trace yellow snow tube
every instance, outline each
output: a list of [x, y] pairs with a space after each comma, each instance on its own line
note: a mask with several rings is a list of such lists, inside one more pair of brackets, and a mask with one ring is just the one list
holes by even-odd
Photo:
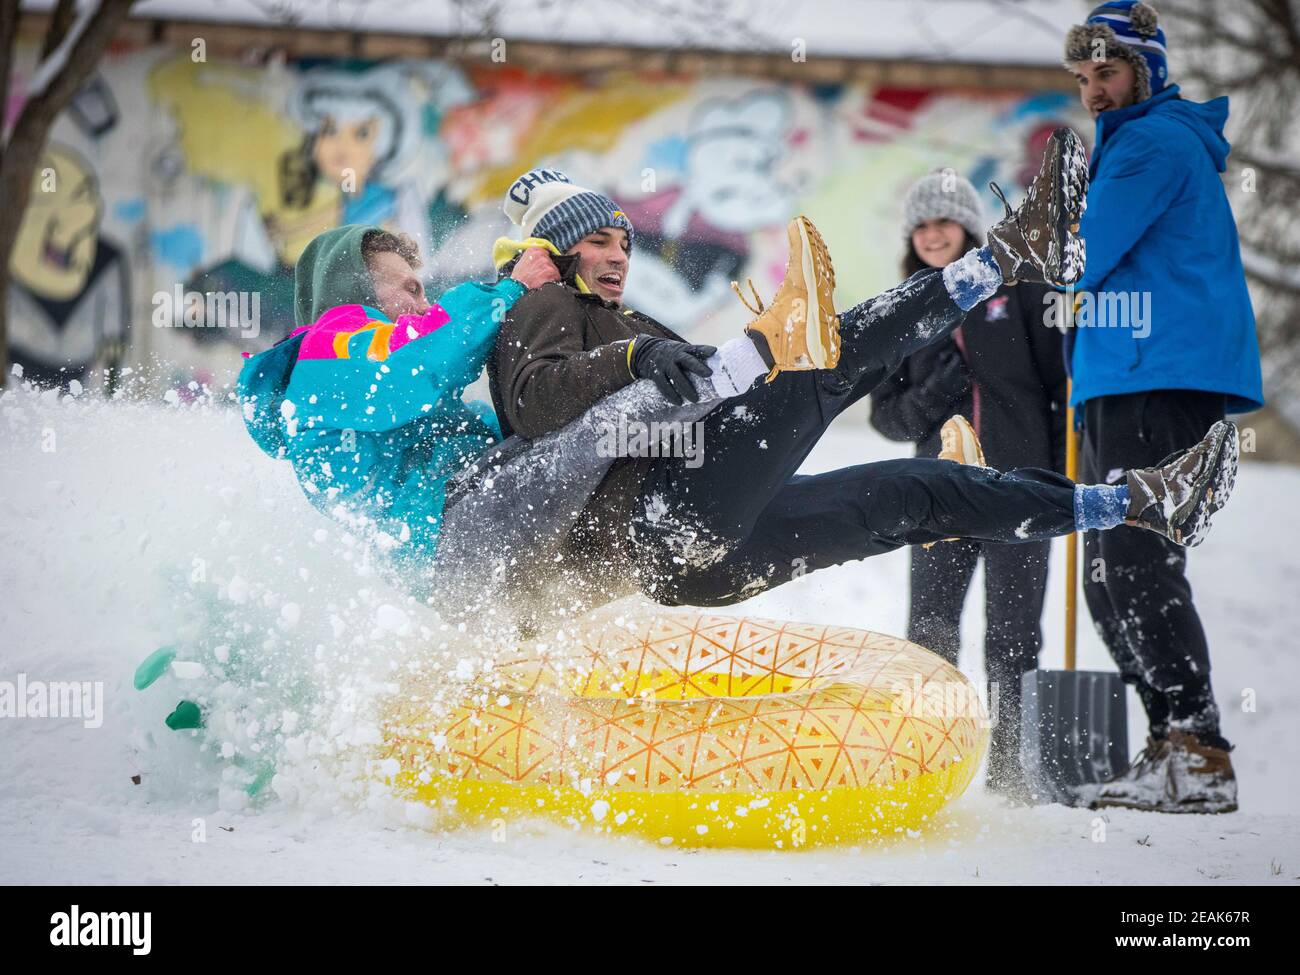
[[541, 817], [610, 834], [638, 834], [664, 844], [788, 849], [877, 838], [917, 828], [966, 789], [987, 746], [989, 721], [972, 684], [942, 658], [905, 640], [860, 629], [676, 611], [633, 617], [597, 616], [579, 625], [566, 644], [527, 643], [444, 701], [448, 680], [414, 682], [404, 688], [385, 720], [379, 767], [401, 795], [437, 806], [454, 821], [489, 824]]

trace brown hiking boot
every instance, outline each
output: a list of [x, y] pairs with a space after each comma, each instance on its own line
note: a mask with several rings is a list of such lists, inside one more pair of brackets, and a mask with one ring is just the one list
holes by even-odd
[[1146, 745], [1137, 755], [1128, 769], [1106, 782], [1100, 785], [1091, 803], [1091, 808], [1116, 808], [1155, 809], [1163, 799], [1167, 782], [1170, 745], [1168, 739], [1148, 737]]
[[1092, 803], [1092, 808], [1124, 808], [1167, 813], [1224, 813], [1237, 811], [1237, 788], [1234, 770], [1227, 750], [1202, 743], [1195, 734], [1172, 729], [1167, 740], [1148, 739], [1147, 746], [1128, 771], [1101, 786]]
[[1078, 236], [1080, 220], [1086, 208], [1086, 196], [1089, 183], [1087, 155], [1079, 138], [1069, 128], [1058, 128], [1049, 139], [1041, 169], [1030, 185], [1025, 199], [1017, 210], [1012, 210], [1000, 188], [993, 182], [990, 187], [1002, 201], [1006, 211], [1005, 218], [988, 231], [988, 243], [1007, 285], [1020, 281], [1043, 282], [1059, 287], [1067, 287], [1077, 282], [1083, 274], [1085, 259], [1084, 240]]
[[1169, 786], [1175, 806], [1171, 811], [1201, 813], [1223, 813], [1236, 811], [1238, 807], [1236, 778], [1228, 750], [1203, 743], [1195, 734], [1171, 728], [1169, 735], [1171, 749], [1169, 765]]
[[751, 280], [748, 284], [756, 305], [750, 305], [734, 280], [731, 285], [742, 302], [756, 317], [745, 329], [771, 371], [766, 380], [770, 382], [781, 371], [832, 369], [838, 364], [840, 352], [839, 321], [833, 306], [835, 276], [829, 253], [821, 236], [808, 218], [801, 216], [789, 222], [787, 229], [790, 249], [786, 275], [770, 306], [765, 308]]
[[1211, 516], [1225, 505], [1234, 487], [1239, 457], [1239, 444], [1235, 425], [1223, 419], [1215, 423], [1200, 442], [1188, 450], [1172, 454], [1156, 467], [1128, 471], [1126, 475], [1130, 499], [1125, 524], [1158, 532], [1177, 544], [1192, 548], [1202, 542], [1209, 528]]

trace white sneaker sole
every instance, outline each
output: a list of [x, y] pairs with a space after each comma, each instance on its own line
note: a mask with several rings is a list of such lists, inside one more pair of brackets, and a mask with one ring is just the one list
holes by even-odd
[[805, 341], [813, 367], [817, 369], [825, 369], [829, 367], [829, 357], [826, 343], [823, 339], [823, 329], [816, 270], [812, 246], [807, 233], [807, 223], [800, 218], [798, 225], [802, 249], [802, 270], [804, 278], [804, 289], [808, 297], [805, 326], [806, 330]]

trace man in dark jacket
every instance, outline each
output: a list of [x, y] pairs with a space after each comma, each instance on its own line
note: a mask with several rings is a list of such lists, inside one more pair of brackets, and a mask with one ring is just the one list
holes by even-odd
[[[1165, 36], [1151, 7], [1128, 0], [1103, 4], [1067, 35], [1065, 59], [1098, 126], [1091, 166], [1094, 178], [1082, 229], [1089, 255], [1066, 348], [1074, 380], [1072, 400], [1083, 426], [1082, 476], [1114, 484], [1127, 467], [1151, 463], [1196, 441], [1203, 429], [1228, 414], [1262, 406], [1261, 372], [1253, 315], [1242, 266], [1235, 223], [1221, 180], [1229, 147], [1221, 132], [1229, 110], [1226, 96], [1201, 105], [1183, 99], [1167, 79]], [[1122, 530], [1085, 536], [1084, 592], [1091, 614], [1125, 681], [1135, 686], [1149, 717], [1151, 739], [1129, 772], [1101, 789], [1097, 804], [1167, 811], [1215, 812], [1236, 810], [1236, 784], [1211, 685], [1208, 644], [1185, 573], [1186, 552], [1147, 533]]]
[[[1140, 523], [1195, 545], [1213, 509], [1208, 492], [1222, 494], [1236, 458], [1235, 429], [1225, 423], [1167, 469], [1134, 472], [1126, 486], [1083, 486], [1049, 470], [995, 470], [921, 458], [863, 465], [806, 478], [794, 473], [836, 415], [880, 383], [908, 355], [945, 335], [1006, 280], [1038, 278], [1066, 284], [1082, 272], [1081, 254], [1071, 233], [1085, 194], [1082, 148], [1072, 134], [1060, 129], [1024, 205], [989, 231], [990, 244], [941, 269], [930, 269], [836, 319], [829, 303], [835, 280], [826, 249], [805, 217], [790, 223], [791, 260], [785, 284], [740, 337], [719, 350], [689, 345], [659, 324], [620, 307], [632, 241], [630, 222], [613, 202], [548, 171], [525, 174], [508, 193], [507, 212], [528, 238], [540, 237], [571, 258], [560, 266], [564, 282], [545, 285], [519, 299], [504, 320], [490, 368], [494, 404], [503, 430], [531, 438], [550, 433], [638, 379], [651, 379], [671, 403], [694, 398], [691, 379], [708, 377], [737, 390], [700, 422], [706, 462], [692, 465], [679, 456], [620, 456], [579, 515], [560, 566], [521, 565], [520, 574], [559, 573], [569, 611], [591, 606], [574, 592], [582, 579], [602, 582], [601, 600], [623, 583], [664, 604], [729, 604], [819, 568], [953, 535], [999, 541], [1043, 539], [1086, 527]], [[767, 370], [770, 381], [752, 385]]]

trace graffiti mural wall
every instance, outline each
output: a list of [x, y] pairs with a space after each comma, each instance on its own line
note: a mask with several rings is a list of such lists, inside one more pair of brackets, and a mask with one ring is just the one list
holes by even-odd
[[[784, 273], [784, 223], [797, 212], [808, 213], [821, 227], [837, 261], [839, 303], [845, 307], [896, 282], [903, 241], [897, 205], [909, 182], [935, 167], [952, 167], [982, 187], [992, 178], [1016, 196], [1037, 167], [1047, 132], [1062, 122], [1087, 130], [1071, 98], [1061, 93], [813, 87], [748, 78], [609, 73], [595, 78], [527, 73], [504, 65], [467, 66], [437, 61], [366, 63], [325, 60], [254, 65], [193, 58], [187, 49], [116, 49], [55, 129], [39, 171], [11, 268], [10, 351], [27, 376], [46, 383], [98, 383], [104, 365], [149, 366], [181, 393], [230, 379], [243, 352], [263, 348], [293, 328], [293, 263], [314, 234], [345, 222], [374, 224], [410, 232], [420, 244], [431, 297], [458, 281], [491, 276], [490, 244], [511, 229], [499, 207], [504, 191], [519, 172], [544, 164], [618, 200], [638, 230], [626, 302], [684, 333], [708, 342], [736, 330], [747, 317], [728, 284], [751, 277], [761, 294], [772, 291]], [[25, 97], [18, 77], [7, 110], [12, 115]]]

